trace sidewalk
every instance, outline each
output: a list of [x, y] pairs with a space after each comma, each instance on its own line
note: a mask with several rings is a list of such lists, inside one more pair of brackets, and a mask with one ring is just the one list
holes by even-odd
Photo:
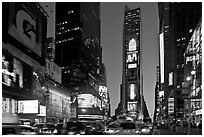
[[186, 127], [177, 127], [175, 128], [176, 132], [182, 133], [188, 135], [202, 135], [202, 129], [192, 128], [190, 130]]

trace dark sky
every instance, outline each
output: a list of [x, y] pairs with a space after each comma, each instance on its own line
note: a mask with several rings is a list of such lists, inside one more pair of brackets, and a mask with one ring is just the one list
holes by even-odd
[[114, 114], [119, 102], [120, 98], [120, 85], [122, 82], [122, 35], [124, 15], [124, 5], [127, 5], [131, 9], [137, 8], [141, 7], [142, 19], [142, 48], [143, 52], [142, 56], [143, 60], [143, 83], [144, 95], [150, 115], [153, 114], [154, 106], [154, 91], [156, 80], [156, 67], [158, 64], [158, 58], [159, 54], [158, 49], [158, 10], [156, 2], [133, 2], [135, 3], [129, 2], [126, 3], [122, 2], [106, 2], [101, 4], [101, 45], [103, 49], [103, 61], [105, 64], [107, 75], [107, 83], [109, 91], [111, 102], [111, 114]]
[[[159, 45], [158, 44], [158, 10], [156, 2], [133, 2], [135, 3], [129, 2], [126, 3], [122, 2], [102, 2], [101, 5], [101, 45], [103, 49], [103, 61], [105, 64], [107, 75], [107, 84], [109, 91], [111, 102], [111, 115], [114, 115], [116, 109], [118, 105], [120, 98], [120, 85], [122, 82], [122, 36], [124, 13], [124, 6], [127, 5], [131, 9], [140, 7], [142, 15], [142, 43], [143, 55], [142, 53], [143, 59], [143, 78], [144, 82], [143, 83], [144, 95], [150, 115], [153, 114], [154, 106], [154, 91], [156, 79], [156, 67], [158, 64], [158, 58], [159, 54], [158, 49]], [[45, 9], [50, 16], [48, 20], [48, 36], [54, 36], [54, 13], [49, 11], [54, 9], [54, 3], [42, 3], [42, 5], [49, 5]]]

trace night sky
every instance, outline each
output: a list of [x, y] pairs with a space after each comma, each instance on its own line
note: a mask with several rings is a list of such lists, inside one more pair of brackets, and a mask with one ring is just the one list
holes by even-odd
[[[156, 67], [159, 63], [159, 52], [158, 47], [159, 49], [158, 28], [158, 8], [156, 2], [133, 2], [135, 3], [129, 2], [126, 3], [122, 2], [102, 2], [101, 5], [101, 44], [103, 51], [103, 63], [105, 64], [107, 75], [107, 84], [109, 91], [111, 103], [111, 115], [115, 115], [115, 110], [117, 107], [120, 100], [120, 85], [122, 82], [122, 35], [124, 15], [124, 6], [127, 5], [131, 9], [137, 8], [141, 7], [142, 19], [142, 48], [143, 52], [142, 56], [143, 60], [143, 82], [144, 96], [150, 116], [153, 114], [155, 101], [154, 100], [155, 96], [154, 92], [156, 80]], [[46, 3], [41, 4], [49, 6], [44, 8], [50, 16], [48, 20], [48, 36], [54, 36], [54, 12], [49, 11], [54, 8], [53, 3]]]

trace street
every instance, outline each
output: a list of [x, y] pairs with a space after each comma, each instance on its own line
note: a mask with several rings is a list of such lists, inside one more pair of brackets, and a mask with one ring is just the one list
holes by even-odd
[[154, 135], [184, 135], [186, 134], [182, 133], [170, 130], [171, 129], [154, 129], [153, 133], [151, 134]]

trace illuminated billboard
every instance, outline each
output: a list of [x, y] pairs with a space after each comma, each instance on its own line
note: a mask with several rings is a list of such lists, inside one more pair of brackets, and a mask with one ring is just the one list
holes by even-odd
[[134, 64], [128, 64], [128, 68], [137, 68], [137, 66], [138, 68], [137, 63], [132, 63]]
[[137, 92], [137, 87], [135, 83], [130, 83], [128, 88], [129, 94], [128, 96], [130, 100], [137, 100], [137, 95], [136, 90]]
[[30, 52], [33, 52], [39, 56], [42, 56], [42, 44], [44, 40], [45, 42], [46, 36], [46, 29], [44, 29], [47, 25], [47, 18], [44, 16], [42, 14], [35, 3], [30, 4], [26, 3], [22, 3], [18, 2], [20, 3], [12, 3], [10, 9], [16, 9], [9, 12], [11, 12], [10, 16], [8, 32], [9, 34], [10, 35], [21, 43], [26, 47], [27, 47]]
[[169, 75], [169, 86], [172, 86], [173, 84], [173, 72], [170, 72]]
[[108, 94], [107, 87], [105, 86], [99, 86], [99, 95], [101, 96], [102, 100], [102, 106], [103, 108], [107, 106], [106, 105], [108, 104]]
[[88, 108], [99, 107], [101, 110], [101, 100], [100, 100], [96, 97], [91, 94], [80, 94], [76, 97], [78, 97], [78, 108]]
[[38, 110], [39, 104], [38, 100], [19, 100], [18, 103], [18, 113], [29, 114], [30, 113], [34, 113], [38, 114]]
[[159, 35], [160, 47], [160, 73], [161, 79], [160, 77], [161, 83], [164, 83], [164, 33], [162, 33]]
[[40, 105], [39, 110], [40, 110], [38, 115], [36, 116], [46, 116], [46, 107], [41, 105]]
[[129, 42], [128, 49], [129, 51], [133, 51], [137, 50], [137, 46], [136, 41], [133, 37]]
[[21, 88], [30, 90], [32, 87], [32, 74], [33, 72], [32, 67], [21, 61], [15, 58], [8, 54], [2, 53], [2, 84], [6, 85], [7, 86], [17, 88]]
[[169, 98], [168, 101], [168, 114], [170, 114], [174, 113], [174, 98]]
[[128, 111], [136, 111], [137, 109], [137, 102], [127, 102], [127, 107]]
[[138, 60], [137, 55], [137, 51], [133, 51], [131, 52], [127, 52], [127, 56], [126, 61], [128, 63], [133, 62], [137, 62]]

